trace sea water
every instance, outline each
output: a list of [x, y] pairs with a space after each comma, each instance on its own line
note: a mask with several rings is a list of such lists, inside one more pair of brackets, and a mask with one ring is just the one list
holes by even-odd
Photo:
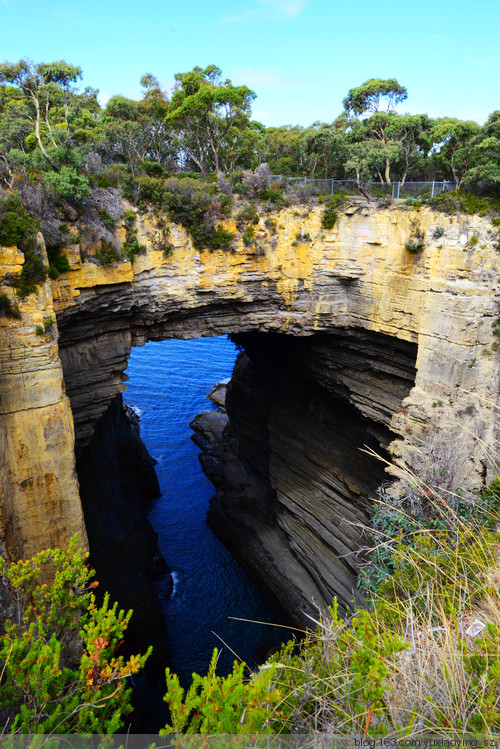
[[235, 346], [226, 336], [185, 341], [173, 340], [149, 343], [132, 351], [127, 372], [129, 379], [123, 401], [137, 409], [140, 416], [141, 437], [155, 461], [162, 496], [151, 505], [148, 517], [159, 538], [159, 547], [171, 571], [173, 582], [173, 595], [162, 603], [166, 623], [166, 634], [172, 655], [171, 667], [185, 685], [189, 684], [192, 672], [205, 673], [215, 646], [220, 650], [218, 674], [228, 673], [236, 656], [255, 666], [254, 651], [264, 644], [277, 645], [288, 639], [287, 630], [236, 620], [247, 619], [261, 622], [280, 623], [278, 615], [269, 605], [206, 523], [206, 513], [214, 488], [202, 471], [198, 456], [200, 451], [189, 437], [192, 433], [189, 424], [198, 413], [216, 408], [206, 397], [215, 384], [230, 377], [237, 353]]

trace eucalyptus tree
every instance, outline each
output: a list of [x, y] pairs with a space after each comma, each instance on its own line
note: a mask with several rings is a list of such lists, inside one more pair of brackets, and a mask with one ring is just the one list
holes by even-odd
[[396, 79], [370, 79], [358, 87], [350, 89], [346, 97], [343, 101], [343, 105], [347, 114], [357, 117], [374, 114], [381, 111], [385, 111], [385, 113], [393, 112], [398, 104], [406, 100], [408, 95], [406, 87], [400, 85]]
[[76, 82], [82, 75], [82, 69], [62, 61], [36, 64], [28, 60], [21, 59], [16, 63], [6, 62], [0, 65], [0, 84], [8, 84], [17, 89], [20, 95], [17, 101], [11, 108], [11, 115], [16, 118], [31, 123], [38, 146], [45, 159], [53, 166], [53, 161], [47, 152], [42, 136], [42, 131], [52, 146], [57, 146], [53, 131], [50, 115], [52, 108], [62, 104], [65, 112], [65, 120], [67, 124], [68, 110], [71, 91], [71, 84]]
[[184, 160], [194, 163], [204, 176], [213, 168], [217, 173], [221, 173], [221, 165], [224, 161], [224, 151], [237, 135], [249, 127], [252, 102], [255, 98], [255, 93], [245, 86], [234, 86], [229, 79], [222, 80], [222, 71], [213, 64], [203, 69], [197, 66], [191, 72], [175, 74], [176, 84], [165, 121], [172, 126], [174, 141]]
[[432, 129], [432, 134], [435, 144], [435, 153], [433, 157], [434, 162], [447, 176], [452, 178], [457, 183], [457, 187], [460, 188], [469, 170], [474, 167], [477, 154], [474, 145], [481, 132], [480, 126], [474, 121], [465, 121], [454, 118], [445, 117], [436, 120]]

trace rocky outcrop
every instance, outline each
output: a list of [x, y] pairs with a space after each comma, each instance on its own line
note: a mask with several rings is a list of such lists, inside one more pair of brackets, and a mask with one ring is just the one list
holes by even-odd
[[[399, 206], [381, 208], [354, 202], [329, 232], [321, 228], [321, 207], [283, 210], [256, 227], [257, 250], [236, 242], [234, 253], [195, 251], [185, 230], [172, 224], [168, 239], [174, 250], [168, 258], [157, 249], [155, 216], [137, 216], [138, 237], [148, 251], [129, 261], [106, 268], [91, 259], [83, 263], [79, 245], [66, 248], [72, 269], [21, 304], [22, 322], [1, 319], [3, 376], [0, 397], [4, 417], [1, 463], [5, 478], [1, 534], [18, 555], [63, 539], [82, 521], [74, 469], [71, 415], [63, 389], [62, 371], [74, 418], [78, 451], [84, 450], [111, 400], [124, 389], [124, 372], [131, 346], [170, 337], [190, 338], [227, 333], [281, 333], [287, 340], [287, 378], [272, 379], [268, 363], [250, 350], [239, 387], [248, 387], [255, 406], [246, 417], [244, 406], [234, 406], [235, 434], [248, 441], [246, 459], [252, 474], [255, 518], [278, 518], [280, 544], [264, 550], [270, 557], [307, 560], [308, 578], [296, 567], [297, 586], [310, 591], [310, 600], [326, 596], [338, 582], [350, 594], [356, 564], [328, 557], [328, 575], [317, 564], [331, 543], [337, 554], [354, 527], [336, 527], [341, 512], [353, 523], [366, 516], [366, 502], [380, 476], [371, 462], [356, 470], [360, 452], [345, 445], [347, 439], [385, 449], [395, 465], [405, 465], [421, 452], [432, 433], [451, 444], [458, 439], [466, 443], [469, 456], [460, 478], [469, 484], [480, 484], [497, 469], [487, 457], [494, 455], [499, 382], [492, 323], [498, 315], [496, 230], [487, 217], [444, 216], [425, 208], [415, 211]], [[57, 316], [59, 339], [36, 338], [32, 327], [53, 309]], [[327, 462], [333, 484], [320, 495], [315, 476]], [[294, 438], [301, 423], [311, 425], [310, 452]], [[1, 260], [18, 268], [23, 256], [4, 247]], [[411, 253], [412, 236], [423, 237], [423, 251]], [[49, 440], [34, 446], [31, 436], [42, 430]], [[238, 429], [238, 419], [252, 419], [251, 430]], [[305, 529], [300, 547], [292, 547], [302, 523]], [[306, 381], [311, 400], [304, 400], [302, 381]], [[335, 507], [329, 520], [321, 503]], [[269, 383], [264, 389], [256, 383], [263, 378]], [[265, 441], [251, 436], [266, 433]]]
[[230, 423], [224, 433], [219, 466], [215, 446], [201, 443], [206, 454], [202, 464], [218, 490], [211, 504], [209, 519], [213, 528], [240, 561], [270, 587], [292, 620], [303, 627], [310, 623], [307, 616], [317, 616], [317, 608], [324, 609], [336, 595], [342, 609], [361, 599], [355, 585], [361, 559], [359, 552], [368, 542], [366, 531], [375, 492], [384, 479], [385, 464], [368, 453], [369, 449], [387, 461], [387, 449], [394, 435], [390, 432], [391, 408], [396, 412], [414, 384], [416, 345], [364, 331], [346, 330], [327, 335], [294, 338], [282, 335], [242, 334], [235, 339], [245, 350], [235, 368], [226, 399]]
[[[21, 272], [25, 256], [15, 248], [2, 247], [0, 251], [0, 293], [10, 299], [12, 310], [19, 312], [19, 319], [0, 316], [0, 540], [10, 558], [29, 557], [44, 548], [66, 546], [72, 535], [77, 534], [82, 545], [86, 545], [86, 537], [75, 469], [73, 420], [69, 400], [66, 394], [57, 340], [57, 330], [50, 280], [43, 284], [35, 294], [22, 301], [4, 281]], [[43, 237], [39, 236], [39, 252], [46, 258]]]

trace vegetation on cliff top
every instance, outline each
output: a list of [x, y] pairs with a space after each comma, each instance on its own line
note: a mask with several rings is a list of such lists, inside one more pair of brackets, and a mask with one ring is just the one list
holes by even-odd
[[[142, 247], [129, 226], [125, 243], [115, 233], [122, 209], [116, 207], [116, 195], [124, 195], [142, 212], [152, 205], [156, 214], [165, 214], [188, 229], [197, 248], [232, 250], [234, 235], [222, 225], [238, 196], [258, 204], [260, 213], [295, 202], [330, 201], [331, 186], [320, 183], [287, 181], [286, 177], [299, 176], [355, 181], [359, 192], [368, 196], [368, 183], [377, 182], [381, 196], [385, 195], [384, 186], [392, 180], [454, 180], [459, 187], [482, 193], [498, 190], [500, 183], [500, 112], [493, 112], [483, 127], [469, 121], [398, 113], [395, 108], [407, 99], [406, 88], [393, 79], [371, 79], [347, 92], [342, 113], [330, 123], [316, 122], [308, 128], [286, 126], [266, 128], [250, 116], [255, 94], [245, 86], [234, 86], [215, 65], [176, 74], [173, 92], [167, 93], [151, 73], [141, 77], [142, 97], [139, 102], [116, 94], [102, 108], [95, 89], [78, 89], [82, 68], [62, 61], [36, 64], [28, 60], [0, 63], [0, 245], [16, 244], [27, 253], [26, 278], [20, 279], [19, 295], [23, 297], [32, 292], [44, 274], [33, 254], [33, 235], [40, 228], [46, 240], [50, 262], [49, 274], [52, 279], [69, 267], [57, 250], [78, 239], [67, 232], [67, 221], [90, 239], [83, 250], [84, 259], [109, 265], [121, 259], [132, 260]], [[489, 197], [460, 192], [429, 201], [445, 212], [499, 210]], [[246, 246], [260, 250], [252, 226], [239, 226]], [[336, 221], [334, 200], [326, 205], [323, 226], [330, 229]], [[159, 246], [167, 257], [171, 249], [168, 239], [160, 237]], [[85, 247], [101, 245], [97, 252], [86, 254]], [[272, 177], [272, 173], [285, 177], [280, 183]]]

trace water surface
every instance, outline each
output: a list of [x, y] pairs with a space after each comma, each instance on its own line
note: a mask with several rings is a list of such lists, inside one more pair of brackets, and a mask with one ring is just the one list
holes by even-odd
[[142, 438], [149, 452], [157, 461], [156, 467], [162, 495], [152, 506], [148, 517], [159, 537], [160, 550], [173, 574], [175, 585], [173, 598], [162, 603], [167, 623], [167, 635], [172, 653], [172, 668], [186, 685], [192, 672], [205, 672], [215, 645], [222, 649], [218, 672], [227, 673], [235, 657], [228, 648], [223, 646], [217, 635], [247, 663], [254, 665], [254, 648], [264, 642], [280, 644], [285, 630], [230, 620], [234, 617], [280, 623], [279, 618], [207, 525], [206, 514], [214, 488], [203, 473], [198, 458], [199, 450], [192, 441], [189, 424], [198, 413], [215, 408], [206, 396], [217, 382], [230, 378], [237, 351], [226, 336], [185, 341], [177, 340], [150, 342], [143, 347], [133, 349], [127, 371], [129, 379], [123, 401], [139, 410]]

